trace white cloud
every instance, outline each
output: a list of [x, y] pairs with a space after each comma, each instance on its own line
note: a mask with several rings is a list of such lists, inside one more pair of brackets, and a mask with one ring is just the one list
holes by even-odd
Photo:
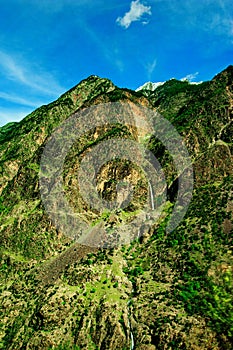
[[[141, 20], [142, 18], [142, 16], [148, 14], [146, 15], [151, 15], [151, 8], [150, 6], [146, 6], [141, 3], [140, 4], [140, 0], [136, 0], [131, 2], [130, 9], [129, 11], [125, 13], [123, 17], [118, 17], [116, 21], [119, 25], [126, 29], [130, 26], [132, 22]], [[148, 22], [144, 20], [143, 23], [143, 24], [147, 24]]]
[[186, 80], [190, 82], [192, 82], [195, 78], [196, 80], [196, 78], [199, 74], [199, 72], [194, 72], [196, 73], [192, 73], [185, 76], [185, 77], [179, 80], [183, 81], [187, 81]]

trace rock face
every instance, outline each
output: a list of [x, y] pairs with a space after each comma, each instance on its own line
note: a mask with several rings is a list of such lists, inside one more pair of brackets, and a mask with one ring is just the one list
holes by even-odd
[[[232, 198], [232, 175], [233, 66], [229, 67], [210, 81], [196, 85], [172, 79], [153, 90], [143, 89], [137, 92], [115, 87], [111, 81], [94, 76], [84, 80], [53, 103], [41, 107], [18, 123], [12, 123], [0, 128], [0, 230], [1, 288], [0, 349], [21, 349], [137, 349], [194, 349], [231, 349], [233, 341], [233, 316], [232, 297], [233, 293], [232, 220], [233, 205]], [[140, 167], [127, 160], [112, 160], [103, 165], [97, 175], [96, 189], [100, 196], [107, 201], [116, 200], [119, 206], [126, 201], [130, 186], [134, 189], [132, 200], [123, 208], [99, 212], [88, 205], [80, 193], [77, 175], [83, 157], [101, 142], [118, 138], [135, 141], [147, 147], [159, 161], [164, 172], [168, 188], [166, 202], [159, 220], [152, 222], [145, 217], [142, 236], [138, 235], [128, 244], [109, 249], [101, 249], [81, 245], [71, 240], [54, 226], [41, 201], [39, 182], [40, 159], [46, 143], [53, 131], [75, 112], [94, 105], [117, 101], [121, 104], [125, 103], [136, 110], [140, 105], [161, 114], [169, 120], [182, 137], [191, 157], [194, 171], [194, 187], [192, 199], [185, 217], [176, 229], [167, 234], [166, 227], [176, 201], [179, 177], [172, 158], [165, 146], [154, 135], [140, 134], [134, 126], [115, 125], [100, 127], [95, 127], [73, 145], [65, 160], [63, 172], [64, 191], [71, 207], [92, 229], [90, 238], [97, 237], [103, 226], [113, 239], [117, 239], [114, 235], [114, 228], [132, 223], [149, 199], [148, 180]]]

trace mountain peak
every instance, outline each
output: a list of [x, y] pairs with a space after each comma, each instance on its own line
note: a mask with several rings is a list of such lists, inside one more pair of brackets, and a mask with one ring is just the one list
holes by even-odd
[[102, 92], [115, 89], [115, 85], [112, 82], [112, 81], [106, 78], [102, 78], [96, 75], [91, 75], [82, 80], [77, 84], [60, 96], [60, 100], [61, 99], [71, 96], [69, 95], [74, 95], [82, 91], [82, 94], [86, 94], [90, 97], [89, 93], [90, 94], [94, 93], [92, 94], [96, 95], [98, 89], [99, 90], [100, 88], [100, 93], [102, 90]]
[[134, 91], [146, 90], [155, 91], [156, 88], [164, 84], [166, 82], [150, 82], [150, 81], [145, 83], [141, 86], [139, 87]]
[[[223, 72], [233, 73], [233, 65], [229, 65]], [[220, 72], [220, 74], [221, 74], [221, 73]]]
[[233, 77], [233, 65], [230, 65], [221, 72], [216, 75], [216, 76], [212, 79], [217, 81], [218, 80], [226, 83], [226, 85], [232, 85]]

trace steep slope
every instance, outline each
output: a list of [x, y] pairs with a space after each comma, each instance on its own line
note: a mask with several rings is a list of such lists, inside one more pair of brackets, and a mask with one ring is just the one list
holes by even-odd
[[[1, 247], [1, 333], [0, 348], [5, 349], [195, 349], [230, 349], [233, 341], [233, 319], [232, 296], [233, 289], [232, 232], [232, 141], [233, 67], [230, 66], [211, 81], [196, 85], [174, 80], [168, 81], [154, 91], [132, 91], [115, 87], [109, 80], [92, 76], [82, 82], [48, 106], [43, 106], [20, 122], [0, 129], [1, 209], [0, 219]], [[136, 216], [147, 196], [147, 183], [139, 169], [129, 162], [109, 162], [100, 172], [98, 181], [101, 195], [108, 200], [114, 198], [116, 190], [115, 184], [118, 180], [129, 178], [137, 190], [130, 206], [118, 212], [105, 212], [100, 215], [89, 209], [76, 190], [76, 171], [84, 154], [97, 144], [116, 137], [143, 142], [156, 156], [163, 168], [169, 188], [165, 209], [159, 220], [145, 230], [145, 234], [126, 245], [112, 249], [100, 249], [83, 246], [73, 242], [54, 227], [41, 202], [38, 177], [40, 160], [45, 144], [54, 129], [76, 111], [97, 104], [116, 101], [127, 102], [131, 107], [140, 105], [159, 112], [172, 123], [181, 135], [191, 155], [195, 176], [193, 197], [185, 217], [178, 227], [171, 233], [167, 233], [166, 226], [176, 201], [179, 178], [172, 158], [165, 146], [156, 137], [148, 135], [141, 140], [135, 128], [118, 125], [95, 129], [74, 145], [66, 159], [63, 178], [68, 199], [74, 208], [84, 214], [87, 221], [97, 229], [94, 233], [98, 236], [99, 224], [111, 228]]]

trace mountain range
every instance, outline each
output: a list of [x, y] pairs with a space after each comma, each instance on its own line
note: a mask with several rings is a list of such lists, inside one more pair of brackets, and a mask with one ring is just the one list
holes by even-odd
[[[0, 349], [18, 350], [23, 349], [55, 349], [146, 350], [179, 349], [196, 350], [201, 349], [224, 350], [233, 349], [233, 291], [232, 220], [233, 204], [232, 200], [233, 66], [229, 66], [211, 80], [197, 84], [172, 79], [154, 88], [142, 88], [137, 91], [116, 87], [110, 80], [90, 75], [55, 101], [39, 108], [18, 123], [10, 123], [0, 128], [0, 278], [1, 286]], [[130, 183], [134, 190], [131, 198], [125, 205], [102, 210], [92, 207], [85, 199], [78, 182], [78, 175], [84, 158], [90, 156], [96, 148], [102, 153], [101, 143], [115, 145], [113, 140], [121, 140], [124, 145], [141, 145], [159, 162], [166, 184], [166, 196], [159, 218], [149, 220], [143, 209], [147, 202], [151, 210], [155, 206], [150, 181], [137, 163], [139, 157], [136, 151], [132, 151], [134, 159], [109, 159], [97, 172], [96, 190], [100, 198], [107, 203], [123, 201], [118, 193], [118, 182], [124, 187]], [[67, 136], [58, 145], [57, 154], [70, 142], [78, 127], [86, 131], [69, 147], [62, 164], [62, 173], [55, 176], [47, 187], [49, 194], [55, 188], [57, 177], [61, 178], [65, 198], [74, 212], [91, 231], [88, 239], [81, 242], [72, 235], [68, 236], [47, 209], [42, 197], [41, 178], [49, 168], [41, 169], [41, 162], [46, 151], [46, 145], [58, 142], [52, 137], [63, 129]], [[178, 171], [176, 162], [169, 148], [169, 137], [163, 139], [161, 129], [165, 125], [171, 125], [179, 136], [172, 144], [182, 164], [183, 150], [187, 149], [193, 173], [191, 191], [186, 191], [183, 179], [187, 177], [185, 165]], [[115, 244], [107, 246], [89, 243], [98, 241], [101, 231], [105, 230], [106, 237], [117, 239], [114, 234], [124, 227], [123, 234], [130, 235], [133, 231], [133, 222], [138, 229], [139, 221], [142, 232], [124, 244]], [[121, 116], [120, 121], [95, 125], [95, 111], [102, 111], [100, 106], [106, 106], [108, 112]], [[150, 132], [137, 129], [137, 121], [142, 119], [142, 130], [145, 124], [143, 110], [151, 115], [156, 129]], [[172, 231], [167, 229], [172, 216], [178, 218], [184, 207], [186, 211]], [[64, 126], [73, 120], [71, 116], [77, 116], [69, 134]], [[86, 111], [93, 113], [93, 120], [86, 126], [90, 116]], [[52, 153], [51, 164], [60, 157]], [[60, 203], [50, 211], [57, 213]], [[123, 121], [130, 117], [130, 123], [123, 125]]]

